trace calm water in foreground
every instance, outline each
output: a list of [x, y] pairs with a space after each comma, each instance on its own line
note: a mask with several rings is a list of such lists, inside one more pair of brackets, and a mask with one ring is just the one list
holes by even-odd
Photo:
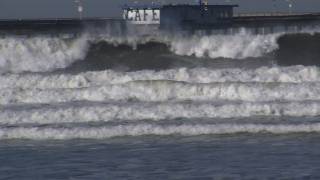
[[127, 137], [103, 140], [39, 141], [2, 141], [0, 147], [0, 179], [125, 179], [320, 179], [320, 146], [319, 141], [320, 135], [314, 134], [299, 134], [280, 136], [265, 134], [254, 135], [246, 134], [239, 134], [231, 136], [213, 136], [179, 137], [175, 136], [161, 137]]

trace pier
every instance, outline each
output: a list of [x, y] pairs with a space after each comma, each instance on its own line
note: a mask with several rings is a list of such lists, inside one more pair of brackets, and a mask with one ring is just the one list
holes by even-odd
[[123, 18], [104, 18], [100, 17], [94, 18], [83, 18], [81, 15], [80, 18], [50, 19], [13, 19], [15, 20], [0, 19], [0, 35], [11, 34], [21, 35], [38, 34], [65, 34], [78, 35], [86, 31], [92, 32], [108, 30], [108, 33], [123, 34], [127, 32], [129, 26], [144, 27], [149, 27], [155, 30], [159, 29], [163, 31], [202, 31], [224, 33], [237, 33], [241, 29], [245, 28], [255, 34], [265, 34], [284, 31], [290, 31], [297, 32], [305, 28], [312, 28], [320, 24], [320, 13], [280, 13], [276, 12], [258, 13], [245, 13], [237, 14], [232, 10], [239, 5], [208, 5], [206, 2], [199, 5], [193, 5], [183, 4], [179, 5], [147, 6], [123, 6]]
[[86, 18], [82, 19], [72, 18], [61, 18], [59, 19], [13, 19], [15, 20], [0, 19], [0, 34], [15, 34], [19, 35], [30, 34], [51, 34], [58, 33], [65, 34], [63, 33], [70, 34], [78, 34], [84, 31], [89, 30], [91, 31], [95, 29], [100, 29], [102, 30], [107, 27], [114, 27], [109, 29], [114, 29], [119, 33], [124, 33], [126, 27], [126, 23], [123, 19], [119, 18]]
[[233, 18], [233, 24], [231, 28], [240, 28], [244, 27], [248, 29], [251, 29], [253, 33], [259, 34], [263, 34], [286, 31], [287, 32], [297, 32], [301, 30], [309, 28], [311, 29], [315, 27], [320, 25], [320, 13], [298, 13], [294, 14], [290, 13], [255, 13], [251, 14], [235, 14]]

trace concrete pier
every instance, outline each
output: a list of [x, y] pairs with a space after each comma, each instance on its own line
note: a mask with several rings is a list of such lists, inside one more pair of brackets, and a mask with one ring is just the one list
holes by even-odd
[[[182, 27], [177, 29], [186, 31], [191, 30], [191, 32], [202, 31], [207, 33], [230, 34], [234, 34], [239, 32], [244, 28], [248, 31], [254, 34], [266, 34], [286, 31], [297, 32], [305, 28], [309, 28], [311, 29], [320, 25], [320, 13], [290, 14], [281, 13], [275, 14], [270, 13], [270, 14], [265, 13], [263, 14], [236, 14], [232, 17], [228, 17], [227, 23], [224, 23], [224, 19], [223, 19], [216, 23], [205, 23], [200, 26], [192, 25], [185, 29]], [[87, 19], [43, 19], [21, 20], [10, 20], [0, 19], [0, 36], [3, 36], [7, 34], [26, 35], [35, 34], [47, 34], [56, 36], [58, 33], [62, 36], [78, 35], [86, 31], [92, 32], [96, 34], [102, 33], [117, 34], [119, 35], [124, 34], [131, 28], [132, 24], [124, 19], [118, 18], [91, 18]], [[161, 25], [156, 25], [153, 24], [152, 28], [155, 32]], [[131, 27], [127, 27], [129, 23]], [[142, 26], [140, 25], [133, 25], [136, 26]], [[151, 26], [151, 25], [143, 25], [146, 26]], [[138, 27], [135, 29], [139, 30]]]

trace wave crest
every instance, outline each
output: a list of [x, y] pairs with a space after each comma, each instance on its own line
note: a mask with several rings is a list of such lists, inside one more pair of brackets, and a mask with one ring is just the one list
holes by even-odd
[[67, 40], [56, 37], [49, 38], [47, 37], [32, 37], [28, 38], [18, 37], [6, 37], [0, 40], [0, 72], [12, 72], [16, 73], [28, 71], [31, 72], [45, 72], [50, 71], [61, 68], [65, 68], [77, 60], [80, 60], [85, 58], [89, 45], [85, 37], [83, 37], [72, 40]]
[[277, 40], [282, 34], [258, 35], [245, 34], [241, 33], [236, 35], [224, 35], [198, 36], [194, 36], [190, 38], [186, 38], [176, 39], [170, 43], [171, 49], [173, 52], [179, 55], [185, 55], [189, 56], [194, 55], [197, 57], [202, 57], [219, 58], [219, 57], [235, 59], [244, 59], [250, 57], [259, 57], [269, 53], [277, 49], [278, 47]]
[[[46, 72], [68, 67], [75, 62], [86, 59], [87, 56], [91, 49], [91, 46], [100, 42], [105, 42], [119, 48], [124, 48], [120, 45], [126, 45], [131, 48], [139, 50], [139, 45], [145, 44], [149, 42], [156, 42], [165, 45], [171, 53], [180, 56], [190, 56], [198, 58], [208, 57], [211, 58], [218, 58], [243, 59], [253, 57], [261, 57], [278, 49], [279, 47], [277, 40], [286, 33], [281, 33], [265, 35], [255, 35], [244, 32], [232, 35], [198, 35], [196, 34], [191, 36], [171, 35], [162, 34], [157, 36], [120, 36], [102, 35], [96, 36], [93, 34], [85, 34], [79, 37], [65, 39], [61, 37], [20, 37], [10, 36], [0, 39], [0, 72], [12, 72], [16, 73], [25, 72]], [[148, 56], [144, 57], [148, 53], [149, 49], [146, 50], [142, 49], [139, 52], [140, 59], [150, 58]], [[155, 57], [163, 55], [163, 51], [151, 50]], [[93, 58], [104, 52], [95, 51]], [[126, 53], [127, 49], [124, 49], [121, 53]], [[127, 55], [128, 59], [134, 55]]]

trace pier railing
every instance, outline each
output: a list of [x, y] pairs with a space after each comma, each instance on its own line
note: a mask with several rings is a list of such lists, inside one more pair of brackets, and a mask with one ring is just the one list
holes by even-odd
[[315, 13], [296, 13], [280, 12], [255, 12], [253, 13], [236, 13], [235, 12], [234, 17], [254, 17], [261, 16], [259, 17], [270, 16], [289, 16], [306, 15], [311, 15]]

